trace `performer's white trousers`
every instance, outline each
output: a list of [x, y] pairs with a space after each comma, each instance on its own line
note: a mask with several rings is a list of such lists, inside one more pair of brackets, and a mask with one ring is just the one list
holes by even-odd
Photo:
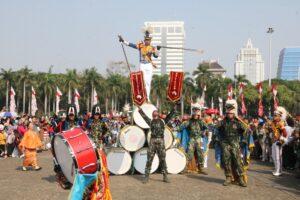
[[277, 173], [281, 173], [282, 169], [282, 146], [280, 146], [276, 145], [276, 142], [272, 144], [272, 157], [275, 167], [275, 171], [273, 172]]
[[150, 98], [151, 84], [153, 71], [153, 67], [151, 63], [143, 64], [145, 63], [140, 63], [140, 69], [143, 73], [143, 75], [145, 86], [148, 102], [149, 100], [150, 102]]

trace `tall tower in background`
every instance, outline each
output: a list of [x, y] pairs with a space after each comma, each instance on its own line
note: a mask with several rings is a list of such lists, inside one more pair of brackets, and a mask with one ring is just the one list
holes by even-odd
[[287, 48], [282, 49], [280, 53], [279, 58], [278, 67], [277, 78], [288, 80], [300, 80], [300, 47], [285, 47]]
[[251, 39], [248, 39], [246, 46], [243, 49], [242, 47], [239, 54], [238, 54], [236, 62], [235, 61], [234, 75], [245, 75], [248, 80], [253, 84], [259, 83], [260, 82], [264, 80], [264, 62], [258, 48], [254, 48], [252, 44]]
[[[156, 22], [145, 22], [144, 25], [146, 26], [150, 26], [153, 28], [152, 39], [152, 43], [154, 46], [158, 45], [171, 47], [175, 47], [184, 48], [185, 37], [184, 22], [178, 21], [160, 21]], [[153, 74], [160, 75], [167, 74], [171, 71], [184, 71], [184, 51], [176, 49], [166, 49], [162, 48], [160, 51], [160, 55], [157, 59], [153, 59], [153, 61], [156, 65], [158, 69], [154, 69]]]

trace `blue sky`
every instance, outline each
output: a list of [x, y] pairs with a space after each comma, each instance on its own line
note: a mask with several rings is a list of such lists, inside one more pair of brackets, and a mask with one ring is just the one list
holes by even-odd
[[[149, 1], [135, 0], [120, 1], [114, 0], [107, 1], [99, 0], [0, 0], [0, 67], [6, 68], [11, 67], [20, 67], [27, 65], [36, 71], [46, 71], [50, 65], [54, 65], [54, 72], [64, 72], [66, 68], [76, 68], [80, 70], [92, 66], [96, 66], [100, 72], [104, 72], [108, 62], [124, 60], [121, 48], [117, 40], [117, 34], [121, 33], [129, 41], [136, 41], [142, 39], [141, 27], [145, 21], [157, 21], [176, 20], [185, 22], [186, 40], [186, 47], [204, 49], [205, 53], [201, 55], [190, 53], [185, 53], [185, 71], [192, 71], [201, 60], [216, 59], [228, 70], [228, 75], [232, 76], [235, 59], [241, 47], [246, 43], [247, 39], [251, 38], [254, 46], [259, 48], [265, 61], [266, 73], [269, 65], [268, 37], [266, 31], [269, 26], [274, 26], [272, 55], [273, 63], [273, 75], [275, 75], [280, 50], [287, 46], [300, 46], [300, 0], [206, 0], [172, 0], [153, 0]], [[129, 61], [134, 64], [138, 64], [137, 52], [128, 48]]]

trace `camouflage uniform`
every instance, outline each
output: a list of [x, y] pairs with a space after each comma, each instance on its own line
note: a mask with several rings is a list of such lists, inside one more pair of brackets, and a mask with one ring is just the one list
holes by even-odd
[[199, 169], [199, 170], [203, 168], [204, 160], [203, 150], [201, 148], [201, 143], [202, 139], [201, 139], [204, 133], [204, 132], [207, 128], [203, 121], [202, 121], [198, 119], [193, 119], [193, 118], [188, 121], [189, 122], [185, 125], [188, 130], [189, 130], [189, 134], [190, 138], [188, 145], [188, 160], [190, 161], [192, 160], [194, 156], [194, 152], [196, 151], [197, 159], [197, 165]]
[[[246, 128], [239, 120], [235, 118], [231, 120], [229, 118], [225, 118], [219, 125], [218, 128], [220, 140], [220, 143], [222, 151], [222, 160], [226, 178], [230, 178], [231, 179], [233, 174], [235, 174], [240, 178], [243, 176], [244, 172], [242, 164], [242, 162], [240, 154], [240, 138], [246, 138]], [[242, 143], [247, 143], [243, 139]]]
[[102, 147], [103, 139], [103, 138], [106, 134], [108, 129], [106, 124], [99, 119], [94, 119], [92, 123], [91, 124], [91, 135], [97, 147], [100, 148]]
[[164, 135], [165, 123], [168, 123], [174, 113], [174, 110], [172, 110], [165, 120], [159, 119], [154, 119], [152, 120], [146, 116], [144, 112], [141, 110], [139, 110], [140, 113], [150, 127], [151, 133], [151, 137], [148, 151], [147, 152], [147, 161], [145, 170], [145, 174], [146, 178], [148, 178], [151, 170], [151, 167], [153, 159], [156, 152], [158, 155], [161, 166], [161, 169], [164, 176], [165, 177], [167, 173], [167, 169], [166, 160], [165, 161], [166, 154], [164, 142]]

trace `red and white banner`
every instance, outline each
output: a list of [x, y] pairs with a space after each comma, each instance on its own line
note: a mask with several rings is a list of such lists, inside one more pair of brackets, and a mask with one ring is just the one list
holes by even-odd
[[145, 102], [147, 98], [146, 96], [146, 92], [145, 88], [143, 75], [142, 71], [136, 71], [138, 72], [134, 72], [130, 73], [131, 90], [132, 94], [132, 98], [134, 103], [140, 106]]
[[241, 102], [241, 111], [242, 115], [245, 115], [247, 113], [247, 109], [245, 105], [244, 97], [244, 93], [245, 83], [240, 83], [239, 86], [239, 94]]
[[233, 89], [232, 84], [229, 84], [227, 88], [228, 93], [227, 94], [227, 100], [231, 100], [233, 96]]
[[31, 115], [34, 116], [35, 116], [35, 114], [38, 109], [36, 99], [36, 92], [34, 88], [32, 86], [31, 90], [32, 94], [31, 95]]
[[278, 94], [277, 89], [277, 87], [274, 83], [272, 86], [272, 90], [274, 105], [274, 110], [276, 110], [279, 105], [279, 101], [277, 97], [277, 92]]
[[78, 114], [80, 110], [79, 100], [80, 96], [80, 95], [77, 89], [75, 89], [74, 96], [74, 103], [76, 107], [77, 113]]
[[15, 100], [15, 92], [13, 88], [14, 87], [11, 87], [10, 92], [10, 112], [15, 112], [16, 107]]
[[97, 103], [98, 105], [98, 96], [95, 88], [94, 88], [92, 96], [93, 100], [92, 98], [92, 106], [96, 105]]
[[170, 101], [175, 102], [179, 100], [180, 100], [182, 93], [182, 89], [184, 74], [183, 72], [177, 72], [171, 71], [170, 74], [170, 79], [167, 92], [167, 97]]
[[62, 93], [58, 87], [56, 89], [56, 114], [60, 113], [59, 112], [59, 108], [60, 98], [62, 95]]
[[257, 89], [259, 94], [258, 110], [258, 116], [262, 117], [264, 114], [264, 109], [262, 99], [262, 94], [263, 90], [262, 87], [262, 83], [258, 83], [256, 86]]

